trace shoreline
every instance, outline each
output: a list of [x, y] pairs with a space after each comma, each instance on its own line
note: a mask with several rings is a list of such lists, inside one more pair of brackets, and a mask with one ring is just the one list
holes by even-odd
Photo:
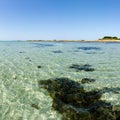
[[6, 41], [0, 40], [0, 42], [99, 42], [97, 43], [102, 42], [100, 43], [108, 42], [119, 43], [120, 41], [120, 40], [104, 40], [100, 39], [102, 40], [6, 40], [8, 41], [4, 40]]
[[120, 40], [24, 40], [27, 42], [120, 42]]

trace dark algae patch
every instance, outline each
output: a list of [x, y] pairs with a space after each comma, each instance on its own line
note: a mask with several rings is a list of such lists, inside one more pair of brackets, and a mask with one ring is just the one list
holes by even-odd
[[60, 50], [55, 50], [57, 51], [51, 51], [54, 53], [64, 53]]
[[21, 51], [18, 53], [25, 53], [25, 51]]
[[37, 68], [42, 68], [42, 66], [40, 65], [38, 65]]
[[119, 117], [115, 120], [120, 120], [120, 117]]
[[100, 99], [102, 94], [105, 92], [111, 92], [112, 88], [109, 91], [109, 87], [107, 90], [106, 88], [101, 90], [95, 90], [88, 92], [85, 91], [82, 85], [77, 82], [71, 80], [67, 78], [57, 78], [55, 79], [51, 79], [40, 81], [39, 80], [39, 84], [40, 88], [42, 88], [46, 89], [49, 93], [53, 100], [53, 102], [52, 107], [56, 110], [61, 113], [63, 117], [62, 120], [119, 120], [120, 116], [120, 107], [119, 105], [116, 109], [114, 105], [114, 109], [113, 111], [113, 107], [111, 104], [104, 101]]
[[91, 72], [95, 70], [95, 69], [90, 67], [92, 66], [88, 64], [82, 65], [76, 64], [72, 64], [69, 68], [75, 69], [77, 71], [81, 71], [82, 70]]
[[86, 54], [96, 54], [96, 52], [86, 52]]
[[31, 58], [28, 57], [26, 57], [24, 58], [29, 60]]
[[78, 47], [77, 49], [88, 51], [89, 50], [101, 50], [101, 48], [99, 47]]
[[82, 84], [88, 83], [95, 82], [95, 79], [85, 78], [84, 77], [81, 81]]
[[39, 110], [39, 106], [38, 105], [33, 103], [32, 105], [31, 103], [31, 107], [35, 108], [35, 109]]
[[51, 47], [55, 45], [48, 43], [32, 43], [37, 46], [34, 47], [41, 47], [39, 48], [47, 47]]
[[29, 58], [31, 57], [26, 57], [24, 58], [30, 62], [33, 61]]

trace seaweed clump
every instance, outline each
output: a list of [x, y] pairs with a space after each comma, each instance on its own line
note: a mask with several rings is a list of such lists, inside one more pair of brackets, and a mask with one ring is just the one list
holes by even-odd
[[120, 116], [120, 107], [117, 111], [113, 111], [112, 106], [111, 104], [104, 101], [100, 100], [102, 93], [101, 91], [96, 90], [88, 92], [85, 91], [82, 85], [77, 82], [71, 80], [67, 78], [57, 78], [55, 79], [51, 79], [40, 81], [39, 80], [39, 84], [40, 88], [42, 88], [46, 89], [49, 93], [53, 100], [53, 102], [52, 107], [56, 110], [60, 112], [63, 116], [63, 120], [119, 120]]
[[82, 65], [77, 64], [73, 64], [68, 68], [76, 69], [77, 72], [80, 71], [84, 70], [85, 71], [91, 72], [95, 70], [95, 69], [90, 67], [92, 66], [88, 64]]

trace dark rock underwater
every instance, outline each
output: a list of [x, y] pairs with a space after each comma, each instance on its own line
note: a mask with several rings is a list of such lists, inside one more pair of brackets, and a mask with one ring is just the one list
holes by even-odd
[[114, 106], [114, 110], [113, 107], [111, 104], [101, 100], [101, 95], [106, 92], [114, 91], [117, 89], [107, 88], [99, 90], [89, 91], [91, 92], [86, 92], [83, 87], [82, 84], [79, 83], [71, 80], [67, 78], [57, 78], [55, 79], [51, 79], [40, 81], [39, 82], [39, 87], [42, 88], [46, 89], [49, 93], [53, 100], [53, 102], [52, 107], [56, 110], [61, 113], [63, 117], [62, 119], [65, 120], [120, 120], [120, 106]]

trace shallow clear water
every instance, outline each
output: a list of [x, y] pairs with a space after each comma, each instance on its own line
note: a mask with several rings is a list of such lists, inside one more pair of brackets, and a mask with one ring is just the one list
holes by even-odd
[[[52, 108], [52, 99], [49, 95], [48, 92], [43, 89], [40, 89], [38, 85], [38, 81], [42, 80], [46, 80], [50, 78], [55, 78], [66, 77], [71, 79], [75, 81], [79, 81], [80, 82], [82, 78], [90, 78], [95, 79], [95, 82], [88, 84], [83, 84], [86, 91], [90, 91], [96, 89], [101, 89], [106, 87], [109, 88], [114, 88], [117, 92], [106, 92], [103, 94], [101, 99], [111, 103], [113, 105], [120, 105], [120, 43], [94, 43], [60, 42], [4, 42], [0, 42], [0, 101], [0, 119], [3, 120], [57, 120], [61, 119], [61, 114], [56, 111]], [[76, 70], [68, 68], [73, 64], [82, 64], [80, 65], [89, 64], [96, 70], [92, 72], [81, 71], [77, 72]], [[31, 106], [35, 104], [40, 108], [36, 109]], [[42, 68], [38, 68], [39, 65]]]

